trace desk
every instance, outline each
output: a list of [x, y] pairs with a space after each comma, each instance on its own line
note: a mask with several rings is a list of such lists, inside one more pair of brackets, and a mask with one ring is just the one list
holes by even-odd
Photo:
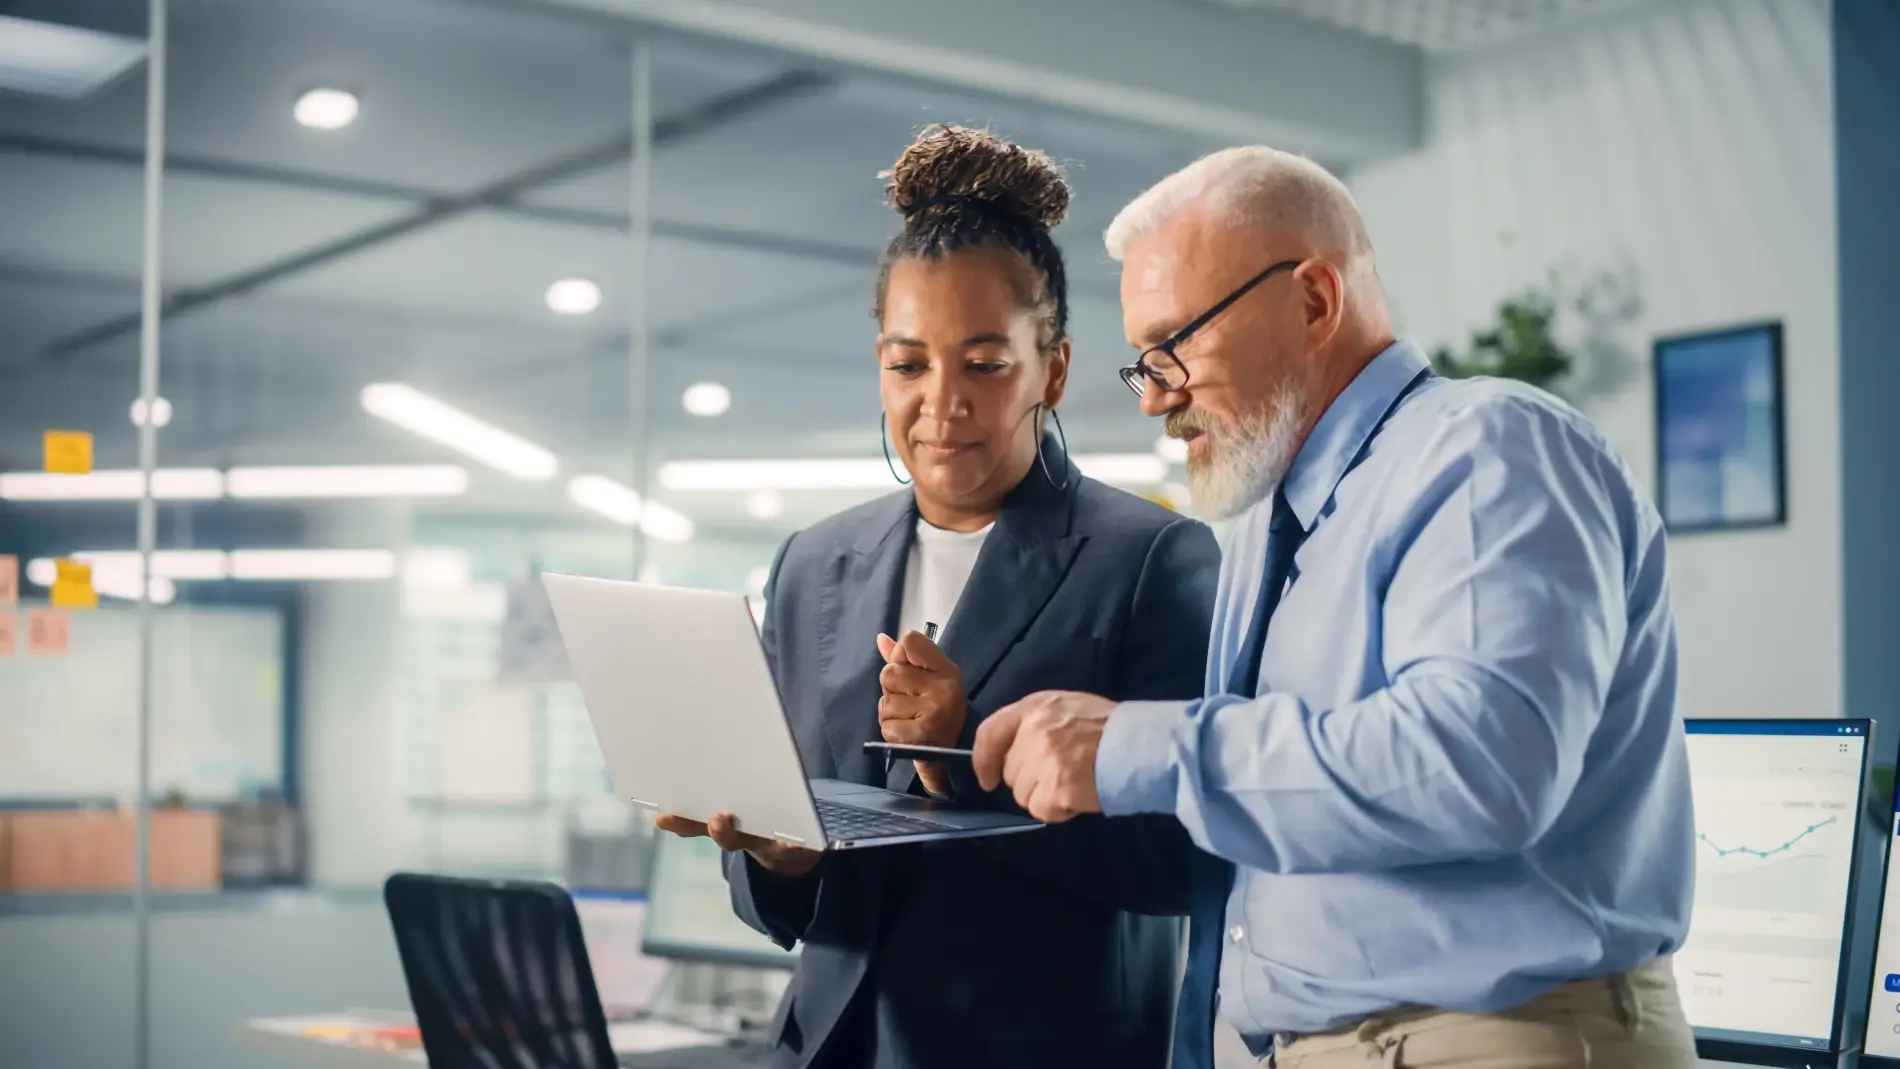
[[[238, 1030], [237, 1044], [245, 1050], [280, 1065], [312, 1069], [422, 1069], [429, 1064], [421, 1049], [397, 1050], [382, 1049], [345, 1038], [348, 1033], [365, 1034], [402, 1022], [407, 1016], [395, 1013], [372, 1015], [360, 1012], [290, 1017], [248, 1019]], [[609, 1024], [609, 1044], [623, 1060], [629, 1056], [690, 1047], [722, 1045], [726, 1040], [719, 1035], [661, 1021], [640, 1021]]]

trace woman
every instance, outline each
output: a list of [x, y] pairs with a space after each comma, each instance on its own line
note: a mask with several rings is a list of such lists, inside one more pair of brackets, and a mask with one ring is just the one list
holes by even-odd
[[[944, 796], [972, 805], [1011, 805], [1006, 793], [984, 797], [967, 769], [904, 762], [889, 773], [860, 746], [870, 739], [967, 747], [984, 715], [1040, 689], [1092, 690], [1125, 700], [1199, 696], [1219, 553], [1207, 527], [1079, 475], [1054, 431], [1070, 363], [1063, 260], [1049, 233], [1067, 210], [1068, 185], [1048, 158], [978, 131], [943, 126], [925, 132], [895, 164], [888, 197], [906, 221], [882, 257], [874, 305], [886, 444], [911, 477], [908, 489], [834, 517], [789, 539], [773, 568], [762, 635], [808, 774]], [[1166, 1062], [1176, 968], [1177, 922], [1133, 913], [1184, 914], [1187, 837], [1172, 818], [1093, 819], [1011, 836], [820, 855], [740, 833], [724, 815], [705, 825], [667, 815], [659, 826], [680, 835], [710, 835], [726, 850], [733, 903], [741, 918], [785, 947], [803, 942], [801, 962], [772, 1028], [773, 1064], [799, 1067], [1156, 1066]], [[941, 624], [941, 647], [925, 635]]]

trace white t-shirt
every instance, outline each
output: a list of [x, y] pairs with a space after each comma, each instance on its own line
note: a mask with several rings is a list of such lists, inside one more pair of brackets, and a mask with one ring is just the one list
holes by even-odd
[[965, 533], [937, 528], [920, 519], [907, 564], [896, 638], [910, 630], [923, 631], [926, 621], [938, 624], [940, 642], [971, 574], [984, 541], [994, 527], [993, 523], [977, 531]]

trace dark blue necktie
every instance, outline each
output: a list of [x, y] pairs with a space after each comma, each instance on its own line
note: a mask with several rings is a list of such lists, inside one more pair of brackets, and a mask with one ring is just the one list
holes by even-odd
[[[1196, 851], [1190, 885], [1190, 924], [1188, 957], [1177, 1008], [1173, 1049], [1173, 1069], [1213, 1069], [1213, 1027], [1225, 915], [1233, 881], [1233, 865], [1211, 854]], [[1256, 695], [1268, 624], [1292, 572], [1294, 558], [1306, 532], [1282, 493], [1275, 492], [1266, 549], [1266, 565], [1253, 616], [1235, 664], [1226, 681], [1228, 692], [1250, 699]]]

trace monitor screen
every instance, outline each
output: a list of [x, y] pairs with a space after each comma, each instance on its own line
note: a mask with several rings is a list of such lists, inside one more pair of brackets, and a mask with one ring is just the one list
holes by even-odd
[[1690, 933], [1673, 963], [1684, 1008], [1700, 1040], [1831, 1052], [1837, 1043], [1848, 918], [1870, 726], [1865, 720], [1689, 720], [1687, 741], [1695, 815], [1695, 895]]
[[655, 854], [649, 879], [644, 951], [653, 957], [788, 969], [796, 963], [796, 952], [785, 952], [738, 918], [733, 911], [723, 869], [723, 852], [708, 838], [683, 839], [669, 834], [655, 835]]
[[577, 889], [570, 891], [582, 929], [585, 945], [603, 1010], [611, 1021], [635, 1018], [651, 1006], [664, 975], [664, 962], [642, 953], [646, 905], [644, 893]]
[[[1875, 946], [1874, 969], [1863, 1049], [1865, 1056], [1900, 1061], [1900, 875], [1894, 871], [1892, 856], [1893, 839], [1889, 839], [1888, 864], [1882, 882], [1879, 926]], [[1900, 839], [1900, 811], [1891, 815], [1888, 833]]]

